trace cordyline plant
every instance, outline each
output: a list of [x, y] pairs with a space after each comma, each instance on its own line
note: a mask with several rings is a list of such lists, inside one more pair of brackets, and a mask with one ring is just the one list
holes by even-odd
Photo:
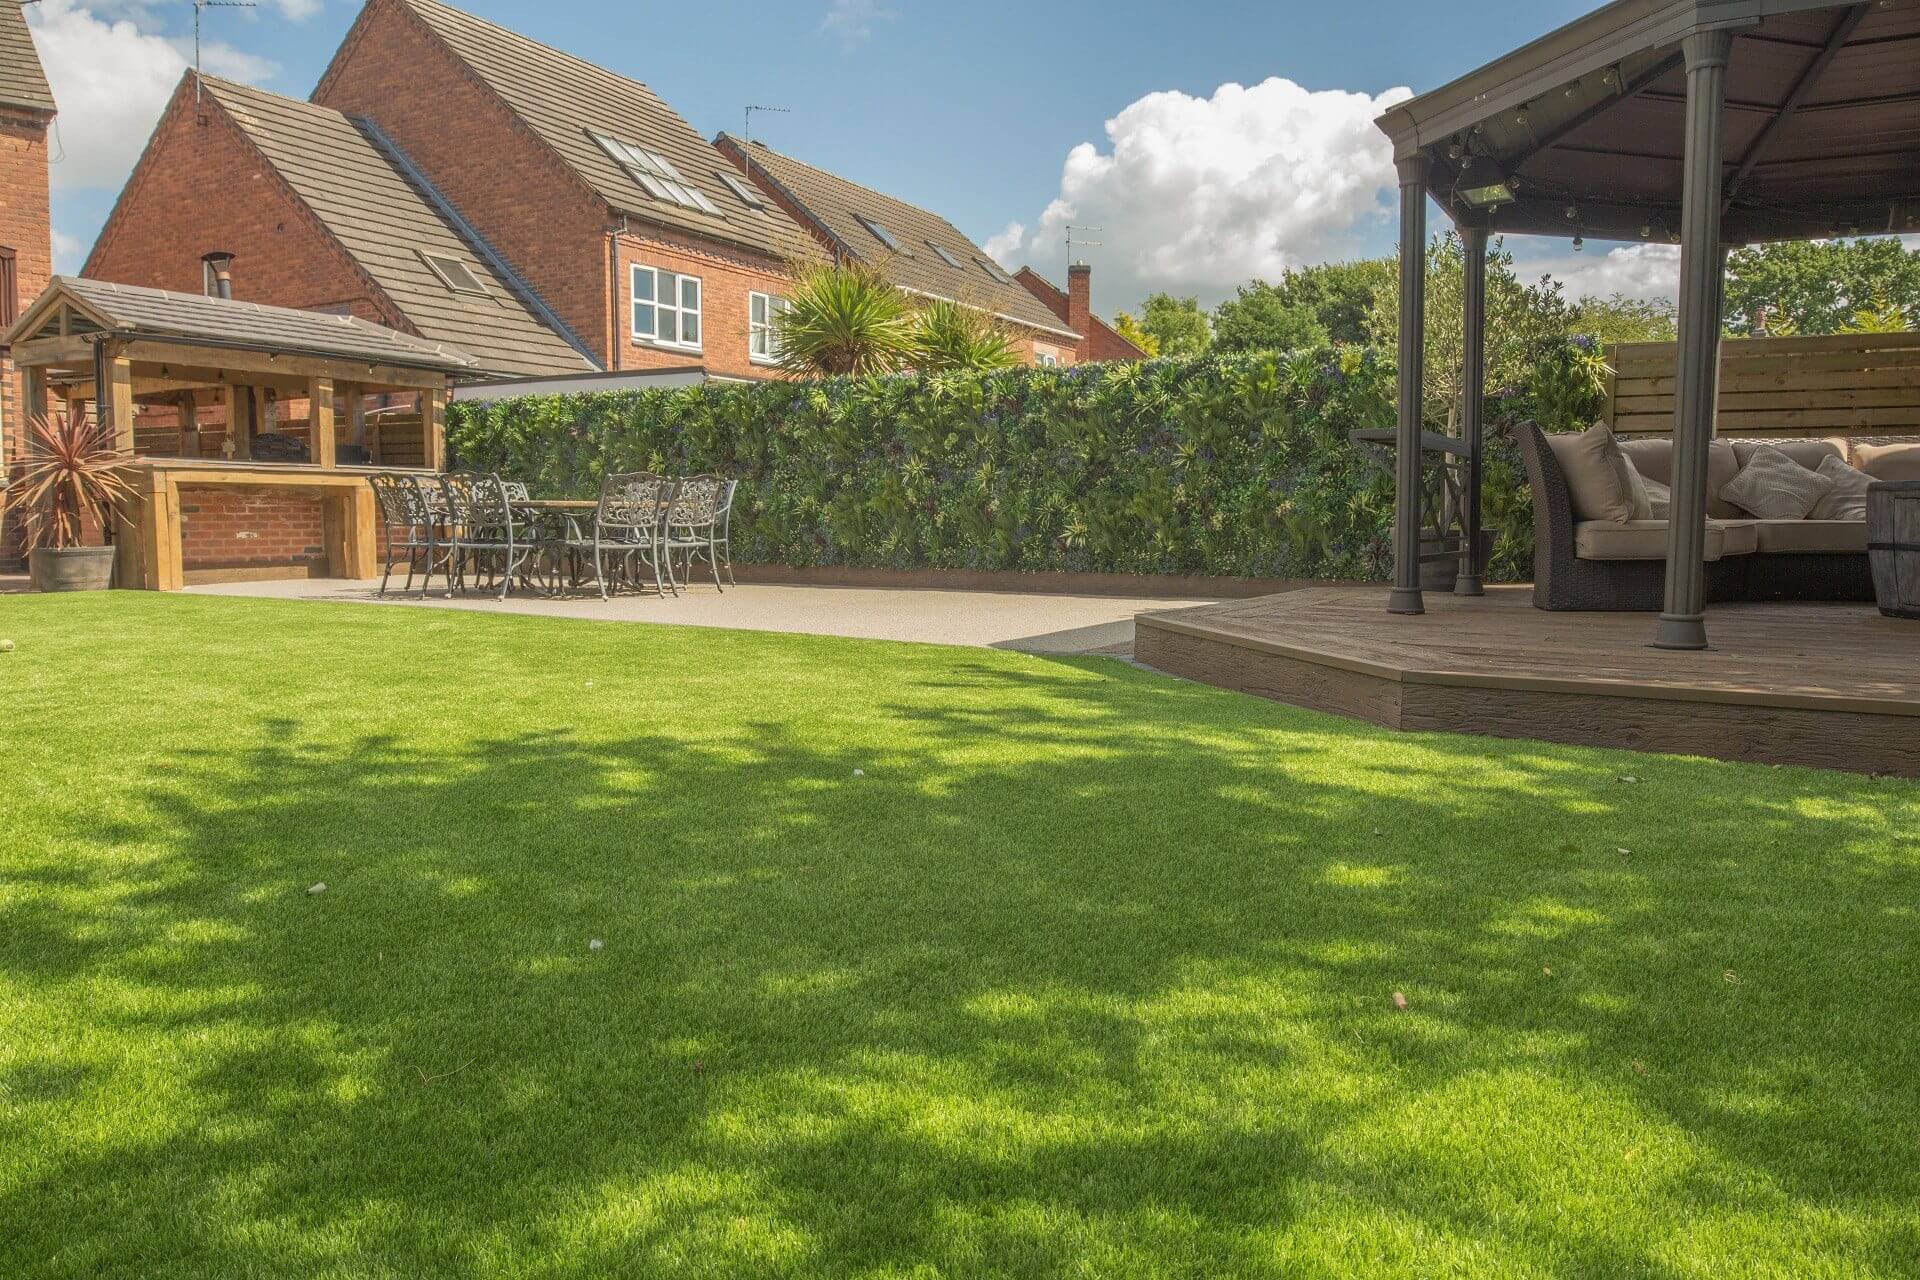
[[913, 305], [906, 295], [870, 266], [857, 262], [805, 264], [795, 269], [788, 305], [779, 315], [778, 336], [782, 367], [790, 374], [803, 377], [884, 374], [898, 369], [909, 361], [913, 348]]
[[960, 371], [989, 372], [1015, 367], [1023, 362], [1010, 331], [993, 316], [979, 307], [943, 299], [933, 299], [920, 309], [916, 319], [911, 364], [922, 372]]
[[29, 447], [16, 501], [27, 512], [22, 523], [28, 547], [65, 549], [81, 545], [85, 518], [90, 513], [103, 528], [108, 527], [112, 509], [135, 496], [119, 470], [128, 458], [115, 448], [110, 429], [69, 415], [50, 421], [42, 415], [27, 420]]

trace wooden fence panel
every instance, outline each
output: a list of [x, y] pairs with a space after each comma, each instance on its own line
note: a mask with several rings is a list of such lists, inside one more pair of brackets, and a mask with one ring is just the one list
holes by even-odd
[[[1755, 437], [1795, 437], [1867, 433], [1878, 435], [1920, 434], [1920, 333], [1727, 340], [1722, 342], [1717, 430]], [[1671, 343], [1631, 343], [1609, 348], [1610, 377], [1605, 417], [1616, 432], [1628, 434], [1669, 434], [1673, 429], [1675, 345]]]

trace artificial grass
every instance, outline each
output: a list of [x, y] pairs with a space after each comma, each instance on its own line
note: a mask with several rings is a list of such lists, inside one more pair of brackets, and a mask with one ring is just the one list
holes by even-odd
[[0, 600], [0, 826], [0, 1276], [849, 1276], [1884, 1276], [1920, 1274], [1920, 786], [1865, 777], [1383, 731], [1161, 678], [1106, 660], [462, 613], [123, 594]]

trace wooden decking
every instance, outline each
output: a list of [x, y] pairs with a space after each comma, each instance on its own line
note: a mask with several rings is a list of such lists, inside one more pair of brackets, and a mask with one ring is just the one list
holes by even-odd
[[1384, 586], [1312, 587], [1280, 595], [1142, 615], [1136, 622], [1136, 657], [1150, 666], [1216, 685], [1399, 728], [1452, 731], [1920, 777], [1920, 623], [1884, 618], [1872, 606], [1767, 604], [1716, 606], [1708, 617], [1713, 649], [1700, 653], [1663, 652], [1648, 648], [1654, 620], [1646, 614], [1550, 613], [1533, 609], [1528, 588], [1497, 588], [1477, 600], [1430, 592], [1424, 617], [1389, 616]]

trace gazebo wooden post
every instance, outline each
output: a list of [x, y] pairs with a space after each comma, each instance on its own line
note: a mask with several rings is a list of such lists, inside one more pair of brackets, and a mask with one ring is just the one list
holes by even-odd
[[246, 385], [228, 381], [224, 387], [224, 394], [229, 436], [230, 456], [235, 461], [250, 461], [251, 451], [250, 415], [251, 405], [251, 389]]
[[1398, 397], [1394, 550], [1394, 581], [1388, 604], [1389, 613], [1423, 614], [1421, 583], [1421, 504], [1427, 180], [1431, 162], [1424, 152], [1397, 158], [1400, 205], [1399, 280]]
[[1675, 420], [1668, 550], [1664, 601], [1653, 643], [1656, 648], [1694, 650], [1708, 647], [1704, 616], [1704, 556], [1709, 446], [1712, 437], [1718, 366], [1722, 254], [1721, 221], [1723, 101], [1732, 33], [1724, 29], [1696, 32], [1683, 38], [1687, 91], [1675, 398]]
[[314, 376], [309, 379], [308, 387], [309, 407], [309, 458], [312, 463], [323, 468], [334, 468], [337, 462], [335, 417], [333, 400], [334, 386], [332, 379], [324, 376]]
[[448, 394], [442, 388], [431, 388], [421, 392], [423, 466], [429, 471], [439, 471], [445, 468], [445, 408]]
[[1482, 516], [1485, 347], [1485, 297], [1488, 231], [1485, 225], [1462, 223], [1461, 230], [1464, 260], [1463, 305], [1462, 433], [1467, 455], [1463, 519], [1466, 535], [1453, 592], [1460, 596], [1484, 596], [1480, 540]]

